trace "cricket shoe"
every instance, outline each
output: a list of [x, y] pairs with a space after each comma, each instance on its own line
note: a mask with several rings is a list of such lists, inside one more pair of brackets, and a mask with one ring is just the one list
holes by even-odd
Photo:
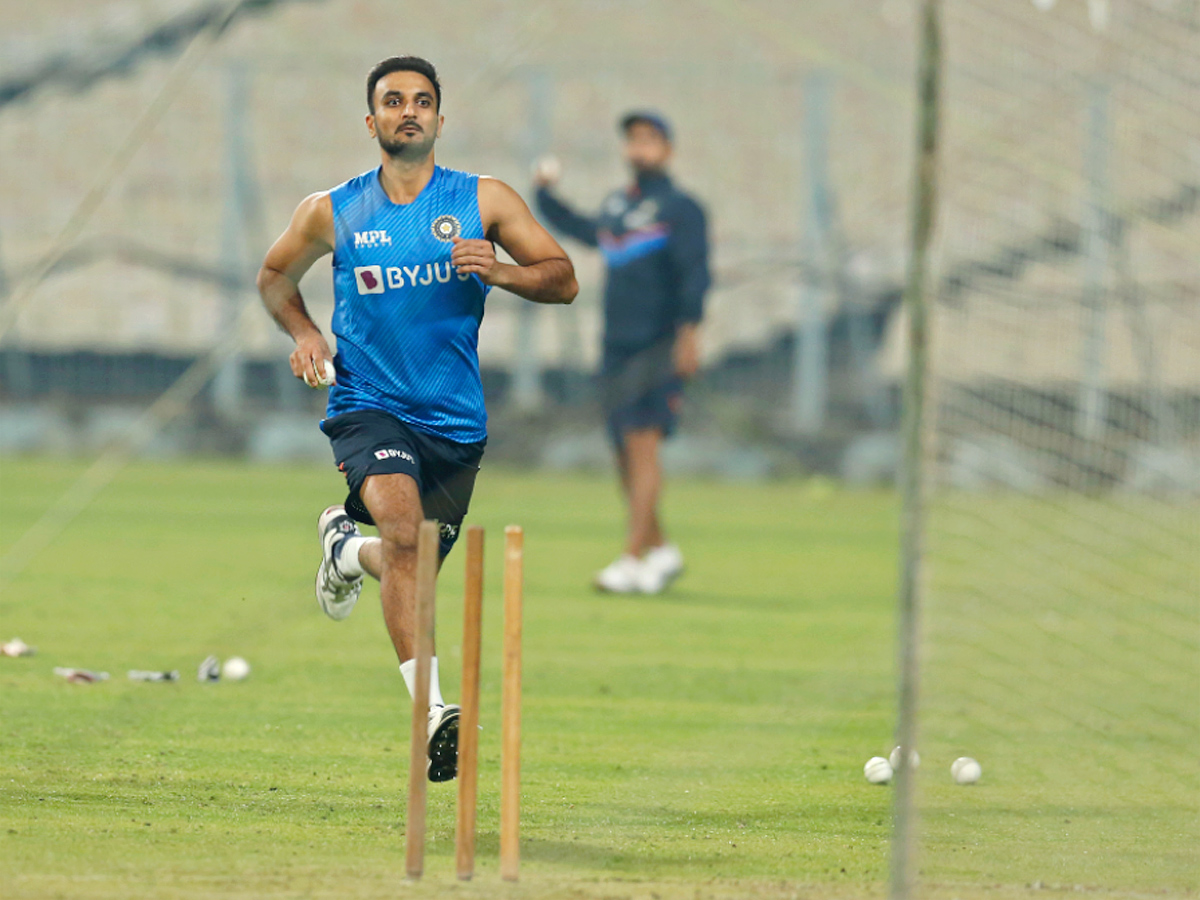
[[363, 584], [363, 576], [347, 577], [340, 572], [337, 562], [342, 544], [346, 538], [362, 536], [356, 525], [345, 511], [344, 506], [336, 505], [325, 509], [318, 519], [318, 534], [322, 544], [323, 557], [316, 576], [315, 590], [318, 603], [327, 616], [335, 620], [343, 620], [351, 613], [360, 595]]
[[428, 779], [432, 782], [444, 782], [455, 778], [457, 773], [457, 752], [461, 709], [459, 705], [434, 706], [429, 710], [428, 727]]
[[627, 594], [639, 592], [642, 563], [640, 559], [626, 553], [597, 573], [593, 580], [594, 587], [602, 592]]
[[643, 594], [661, 594], [684, 570], [684, 562], [681, 552], [675, 544], [665, 544], [648, 550], [641, 560], [638, 582], [638, 588]]

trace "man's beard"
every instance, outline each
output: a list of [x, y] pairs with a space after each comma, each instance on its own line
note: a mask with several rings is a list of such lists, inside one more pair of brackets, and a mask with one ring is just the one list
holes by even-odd
[[666, 167], [665, 163], [659, 164], [650, 164], [640, 161], [629, 160], [629, 165], [635, 175], [648, 175], [659, 174], [665, 171]]
[[382, 150], [392, 158], [399, 161], [409, 161], [422, 158], [428, 155], [434, 144], [434, 139], [415, 141], [392, 140], [381, 133], [376, 136]]

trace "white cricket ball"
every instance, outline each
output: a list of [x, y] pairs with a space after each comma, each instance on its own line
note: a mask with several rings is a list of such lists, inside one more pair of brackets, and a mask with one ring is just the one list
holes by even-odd
[[235, 656], [230, 658], [225, 661], [222, 667], [222, 674], [225, 679], [237, 681], [243, 680], [250, 674], [251, 668], [249, 664], [244, 658]]
[[[889, 755], [888, 759], [893, 770], [898, 770], [900, 766], [902, 750], [901, 746], [896, 746]], [[909, 752], [909, 764], [911, 769], [915, 769], [919, 767], [920, 763], [920, 758], [918, 753], [915, 749]]]
[[885, 784], [890, 781], [893, 775], [893, 769], [889, 761], [885, 758], [876, 756], [868, 760], [864, 767], [864, 774], [867, 781], [873, 784]]
[[968, 785], [978, 782], [982, 774], [982, 767], [975, 759], [968, 757], [960, 757], [951, 764], [951, 774], [954, 781], [960, 785]]
[[323, 386], [327, 387], [333, 385], [336, 379], [336, 368], [331, 360], [325, 359], [323, 362], [323, 377], [318, 377], [318, 383]]

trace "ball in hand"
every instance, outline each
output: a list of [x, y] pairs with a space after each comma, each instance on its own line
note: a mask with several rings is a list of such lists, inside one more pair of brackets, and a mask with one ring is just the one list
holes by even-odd
[[334, 384], [336, 379], [336, 368], [331, 360], [325, 359], [323, 362], [323, 374], [317, 378], [320, 385], [328, 387]]

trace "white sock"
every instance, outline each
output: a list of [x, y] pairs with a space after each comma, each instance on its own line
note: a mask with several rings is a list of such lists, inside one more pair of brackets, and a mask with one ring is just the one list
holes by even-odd
[[[430, 678], [430, 691], [429, 696], [430, 708], [445, 705], [440, 688], [438, 669], [438, 660], [436, 656], [431, 658]], [[415, 657], [400, 664], [399, 668], [411, 697], [415, 694], [416, 669], [417, 661]]]
[[344, 576], [348, 578], [355, 578], [365, 574], [359, 558], [359, 553], [361, 549], [367, 542], [379, 539], [360, 536], [345, 538], [342, 542], [337, 558], [337, 569]]

